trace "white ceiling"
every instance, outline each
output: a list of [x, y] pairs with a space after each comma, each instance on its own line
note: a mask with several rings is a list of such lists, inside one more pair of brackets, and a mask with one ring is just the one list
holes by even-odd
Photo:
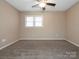
[[[5, 0], [13, 6], [20, 11], [41, 11], [41, 8], [38, 7], [32, 8], [32, 5], [34, 5], [35, 0]], [[56, 7], [55, 8], [53, 7], [48, 6], [46, 7], [46, 11], [65, 11], [71, 7], [78, 2], [79, 2], [79, 0], [56, 0]]]

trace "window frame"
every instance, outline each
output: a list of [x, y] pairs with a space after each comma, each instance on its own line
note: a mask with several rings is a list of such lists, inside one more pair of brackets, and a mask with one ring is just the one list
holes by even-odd
[[[35, 28], [43, 27], [43, 15], [33, 15], [35, 16], [30, 15], [29, 16], [25, 16], [25, 27], [33, 28], [34, 26], [34, 28], [37, 27]], [[36, 20], [35, 22], [35, 17], [41, 17], [42, 18], [41, 25], [42, 26], [35, 26]], [[33, 26], [27, 26], [27, 17], [33, 17]]]

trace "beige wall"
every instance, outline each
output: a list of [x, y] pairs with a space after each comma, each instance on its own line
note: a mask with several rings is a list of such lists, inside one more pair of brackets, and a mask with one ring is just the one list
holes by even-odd
[[79, 3], [77, 3], [77, 4], [67, 11], [67, 38], [68, 40], [73, 42], [79, 45]]
[[[40, 12], [23, 12], [19, 14], [19, 12], [14, 8], [6, 2], [4, 0], [0, 0], [0, 48], [8, 44], [17, 40], [18, 40], [19, 36], [19, 34], [20, 34], [20, 38], [23, 39], [27, 39], [25, 40], [31, 39], [35, 40], [40, 39], [45, 39], [46, 41], [46, 38], [50, 40], [51, 38], [52, 40], [55, 39], [53, 40], [58, 39], [56, 40], [61, 39], [66, 39], [66, 34], [67, 36], [67, 40], [71, 41], [79, 45], [79, 3], [78, 3], [67, 11], [66, 13], [64, 12], [42, 12], [44, 13]], [[25, 21], [24, 16], [27, 15], [25, 16], [32, 15], [42, 15], [43, 17], [43, 27], [37, 28], [29, 28], [25, 27]], [[21, 16], [21, 19], [18, 17]], [[20, 23], [19, 21], [20, 19]], [[19, 32], [20, 29], [20, 33]]]
[[[65, 29], [66, 25], [65, 21], [66, 23], [65, 18], [65, 13], [63, 12], [44, 12], [46, 13], [38, 12], [25, 12], [21, 13], [21, 32], [20, 36], [22, 36], [19, 38], [23, 39], [27, 39], [25, 40], [30, 39], [31, 39], [31, 38], [35, 40], [40, 39], [41, 38], [47, 40], [45, 39], [50, 39], [48, 40], [53, 39], [61, 39], [65, 38]], [[25, 19], [26, 18], [24, 18], [26, 14], [26, 16], [31, 15], [42, 15], [43, 17], [43, 27], [37, 28], [31, 28], [25, 27], [25, 21], [24, 23]]]
[[[11, 6], [6, 2], [4, 0], [0, 0], [0, 48], [12, 42], [13, 42], [18, 39], [18, 34], [19, 36], [18, 32], [19, 33], [18, 31], [19, 27], [19, 14], [16, 9]], [[4, 40], [5, 39], [7, 40]]]

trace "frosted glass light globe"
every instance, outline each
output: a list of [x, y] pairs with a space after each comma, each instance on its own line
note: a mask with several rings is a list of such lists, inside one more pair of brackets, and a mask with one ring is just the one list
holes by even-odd
[[40, 3], [39, 6], [41, 7], [45, 7], [46, 5], [46, 3]]

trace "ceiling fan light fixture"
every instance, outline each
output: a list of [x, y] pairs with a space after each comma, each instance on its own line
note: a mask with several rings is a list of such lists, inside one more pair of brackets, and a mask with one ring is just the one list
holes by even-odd
[[56, 3], [56, 0], [48, 0], [46, 1], [52, 3], [50, 2], [55, 3]]
[[38, 5], [42, 8], [46, 6], [46, 5], [47, 4], [42, 2]]

